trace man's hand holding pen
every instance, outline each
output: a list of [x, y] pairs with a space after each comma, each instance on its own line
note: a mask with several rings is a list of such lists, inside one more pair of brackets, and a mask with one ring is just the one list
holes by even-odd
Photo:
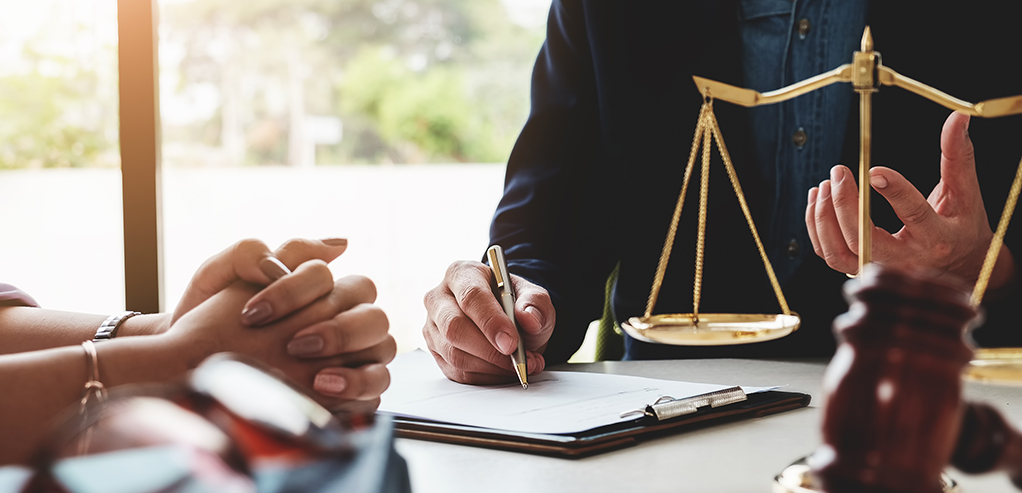
[[[463, 383], [480, 384], [493, 384], [517, 381], [510, 357], [519, 344], [518, 331], [491, 290], [493, 275], [489, 266], [480, 262], [458, 261], [449, 267], [441, 284], [427, 293], [423, 299], [428, 315], [423, 331], [427, 345], [445, 375], [452, 380]], [[526, 352], [528, 374], [533, 375], [542, 371], [545, 365], [542, 353], [552, 333], [555, 322], [555, 312], [548, 291], [513, 274], [510, 278], [517, 297], [515, 304], [515, 317], [521, 329]]]

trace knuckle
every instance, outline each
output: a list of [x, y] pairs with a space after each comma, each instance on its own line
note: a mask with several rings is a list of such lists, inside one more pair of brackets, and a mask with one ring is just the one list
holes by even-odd
[[453, 262], [448, 266], [448, 270], [444, 271], [444, 277], [450, 278], [458, 275], [458, 271], [465, 265], [465, 261], [459, 260], [460, 261]]
[[278, 247], [276, 251], [278, 254], [283, 254], [299, 252], [303, 249], [303, 240], [296, 238], [291, 239], [287, 240]]
[[431, 311], [440, 301], [442, 292], [439, 286], [426, 292], [423, 297], [423, 304], [427, 311]]
[[352, 275], [344, 277], [337, 282], [343, 282], [359, 295], [359, 299], [369, 302], [375, 301], [377, 294], [377, 290], [374, 282], [368, 277], [360, 275]]
[[464, 260], [460, 260], [451, 263], [448, 267], [445, 273], [445, 278], [452, 279], [458, 276], [463, 272], [477, 264], [479, 262], [468, 261]]
[[437, 361], [440, 367], [443, 374], [449, 379], [456, 382], [465, 383], [463, 376], [463, 371], [456, 368], [450, 365], [445, 361], [439, 358]]
[[926, 216], [926, 211], [925, 207], [918, 205], [914, 205], [906, 208], [903, 212], [901, 218], [905, 223], [914, 224], [921, 223]]
[[396, 339], [392, 336], [388, 334], [383, 343], [382, 356], [381, 354], [380, 363], [387, 364], [393, 361], [397, 353], [397, 346]]
[[511, 323], [506, 314], [502, 311], [493, 311], [481, 317], [478, 325], [480, 332], [485, 327], [491, 331], [496, 330], [493, 328], [503, 323]]
[[437, 333], [437, 329], [435, 324], [428, 320], [427, 321], [422, 328], [422, 334], [429, 349], [433, 349], [433, 338], [435, 333]]
[[942, 263], [947, 259], [951, 257], [954, 249], [951, 244], [942, 241], [937, 243], [933, 245], [930, 251], [932, 255]]
[[268, 250], [265, 244], [261, 240], [250, 238], [243, 239], [234, 244], [233, 248], [234, 252], [242, 253], [243, 252], [248, 252]]
[[447, 362], [452, 366], [459, 369], [463, 369], [467, 368], [468, 362], [468, 354], [462, 351], [454, 350], [448, 357]]
[[452, 370], [453, 375], [452, 379], [460, 383], [464, 383], [469, 384], [474, 383], [473, 381], [472, 374], [469, 372], [458, 369], [460, 370]]
[[445, 339], [455, 346], [461, 346], [467, 339], [467, 335], [471, 330], [475, 330], [475, 326], [467, 316], [463, 315], [457, 315], [448, 319], [440, 326], [443, 337]]
[[296, 250], [300, 251], [310, 246], [311, 242], [303, 238], [292, 238], [287, 240], [280, 246], [279, 250]]
[[370, 330], [381, 331], [385, 333], [389, 330], [389, 321], [388, 317], [383, 309], [371, 303], [363, 303], [355, 307], [364, 312], [365, 322], [365, 326]]
[[858, 199], [858, 195], [839, 193], [832, 193], [832, 202], [835, 209], [844, 209], [856, 206]]
[[291, 283], [278, 283], [270, 287], [275, 291], [277, 298], [289, 305], [295, 304], [299, 298], [302, 288], [302, 286]]
[[445, 272], [445, 282], [455, 278], [458, 274], [459, 271], [463, 268], [465, 261], [455, 261], [449, 265]]
[[380, 379], [381, 381], [373, 397], [377, 398], [384, 392], [389, 388], [391, 381], [391, 376], [388, 369], [384, 366], [380, 365], [382, 369], [380, 371]]
[[531, 296], [533, 304], [540, 306], [545, 309], [552, 308], [553, 304], [552, 299], [548, 291], [544, 289], [540, 289], [535, 291]]
[[824, 259], [829, 267], [838, 271], [842, 265], [842, 260], [839, 255], [831, 251], [824, 250]]
[[463, 305], [476, 305], [488, 299], [486, 298], [492, 299], [493, 295], [489, 289], [479, 284], [470, 284], [461, 290], [459, 298], [462, 302]]
[[326, 331], [328, 335], [326, 335], [327, 339], [332, 341], [333, 352], [338, 353], [344, 353], [351, 352], [355, 336], [352, 329], [345, 325], [338, 314], [330, 323], [330, 330]]
[[326, 279], [331, 285], [333, 281], [333, 276], [327, 263], [320, 259], [313, 259], [304, 263], [305, 268], [309, 271], [311, 275], [315, 276], [319, 279]]
[[371, 375], [367, 371], [353, 371], [348, 379], [349, 383], [349, 393], [357, 399], [362, 400], [371, 397], [376, 397], [370, 391], [369, 379], [371, 379]]

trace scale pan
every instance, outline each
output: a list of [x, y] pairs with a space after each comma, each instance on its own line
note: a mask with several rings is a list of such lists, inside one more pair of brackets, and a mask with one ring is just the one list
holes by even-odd
[[629, 336], [644, 342], [661, 344], [691, 346], [711, 346], [745, 344], [767, 341], [784, 337], [798, 328], [801, 320], [797, 314], [746, 314], [704, 313], [699, 315], [699, 320], [696, 324], [692, 314], [664, 314], [647, 317], [633, 317], [622, 324], [622, 328]]
[[966, 368], [964, 374], [965, 378], [969, 380], [988, 383], [1022, 385], [1022, 348], [997, 348], [993, 349], [977, 349], [975, 357]]

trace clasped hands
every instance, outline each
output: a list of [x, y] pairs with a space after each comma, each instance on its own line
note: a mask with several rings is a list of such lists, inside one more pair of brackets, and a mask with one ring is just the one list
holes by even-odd
[[[377, 290], [370, 279], [360, 276], [348, 276], [334, 281], [327, 264], [346, 250], [347, 243], [344, 239], [320, 240], [295, 239], [287, 242], [272, 253], [260, 240], [243, 240], [210, 259], [196, 272], [171, 318], [169, 328], [159, 336], [168, 339], [168, 347], [181, 352], [193, 367], [211, 354], [226, 351], [249, 355], [280, 371], [308, 390], [314, 390], [316, 399], [331, 411], [371, 412], [379, 405], [379, 397], [389, 384], [389, 374], [385, 366], [396, 354], [396, 343], [388, 332], [389, 324], [383, 311], [374, 305]], [[293, 272], [288, 273], [270, 258], [275, 258]]]
[[[904, 225], [894, 234], [872, 225], [872, 260], [877, 263], [929, 270], [938, 274], [951, 274], [970, 284], [976, 281], [992, 238], [992, 234], [978, 182], [973, 145], [968, 135], [969, 116], [956, 112], [950, 115], [943, 126], [940, 141], [942, 157], [940, 163], [941, 179], [926, 199], [905, 177], [892, 169], [878, 166], [870, 169], [870, 183], [890, 204]], [[833, 269], [854, 275], [858, 269], [858, 188], [850, 169], [839, 165], [831, 169], [831, 177], [809, 191], [805, 220], [814, 250]], [[1015, 265], [1010, 251], [1003, 246], [989, 286], [992, 291], [1005, 286], [1014, 280]]]

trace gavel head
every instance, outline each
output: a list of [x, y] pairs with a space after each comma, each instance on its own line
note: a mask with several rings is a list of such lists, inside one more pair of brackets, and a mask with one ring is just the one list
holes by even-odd
[[808, 459], [819, 486], [831, 493], [868, 491], [889, 492], [941, 492], [939, 480], [942, 469], [948, 463], [957, 439], [961, 408], [961, 372], [973, 354], [965, 339], [966, 332], [979, 318], [962, 287], [951, 281], [884, 267], [868, 266], [860, 277], [845, 284], [845, 293], [850, 310], [833, 321], [838, 348], [824, 375], [823, 445]]

